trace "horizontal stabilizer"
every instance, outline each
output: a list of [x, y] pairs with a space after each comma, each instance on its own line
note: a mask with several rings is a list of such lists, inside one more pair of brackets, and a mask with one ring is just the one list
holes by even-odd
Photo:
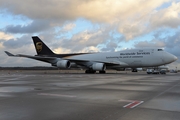
[[16, 56], [11, 53], [7, 51], [3, 51], [9, 56]]
[[35, 56], [27, 55], [19, 54], [15, 55], [7, 51], [3, 51], [9, 56], [14, 57], [22, 57], [29, 58], [41, 61], [51, 63], [52, 61], [56, 61], [57, 59], [57, 57], [51, 57], [39, 56]]

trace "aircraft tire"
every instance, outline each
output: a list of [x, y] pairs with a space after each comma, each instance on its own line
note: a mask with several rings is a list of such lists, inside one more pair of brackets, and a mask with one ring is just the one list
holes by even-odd
[[100, 74], [105, 74], [107, 72], [105, 71], [99, 71]]
[[132, 72], [138, 72], [138, 70], [137, 69], [133, 69]]
[[97, 72], [94, 70], [86, 70], [85, 73], [88, 74], [93, 74]]

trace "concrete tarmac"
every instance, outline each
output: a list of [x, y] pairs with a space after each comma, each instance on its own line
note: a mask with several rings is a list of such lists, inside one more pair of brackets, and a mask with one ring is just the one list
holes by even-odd
[[107, 74], [86, 74], [79, 72], [73, 72], [71, 73], [66, 71], [65, 73], [57, 71], [0, 71], [0, 120], [180, 120], [180, 73], [168, 73], [165, 75], [148, 75], [144, 72], [133, 73], [129, 72], [111, 72]]

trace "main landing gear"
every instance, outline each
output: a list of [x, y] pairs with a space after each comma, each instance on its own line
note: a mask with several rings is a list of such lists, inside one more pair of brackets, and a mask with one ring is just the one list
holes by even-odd
[[91, 74], [89, 73], [93, 74], [97, 72], [94, 70], [86, 70], [85, 73], [88, 74], [88, 73]]
[[105, 74], [107, 72], [105, 71], [99, 71], [100, 74]]
[[132, 72], [138, 72], [138, 70], [136, 69], [132, 69]]

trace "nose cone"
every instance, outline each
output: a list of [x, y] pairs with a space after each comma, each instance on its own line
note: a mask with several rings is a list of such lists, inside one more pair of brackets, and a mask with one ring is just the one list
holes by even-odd
[[168, 53], [164, 56], [165, 60], [166, 61], [170, 63], [173, 62], [177, 60], [177, 57], [175, 55]]
[[173, 60], [176, 61], [178, 59], [174, 54], [173, 56]]

